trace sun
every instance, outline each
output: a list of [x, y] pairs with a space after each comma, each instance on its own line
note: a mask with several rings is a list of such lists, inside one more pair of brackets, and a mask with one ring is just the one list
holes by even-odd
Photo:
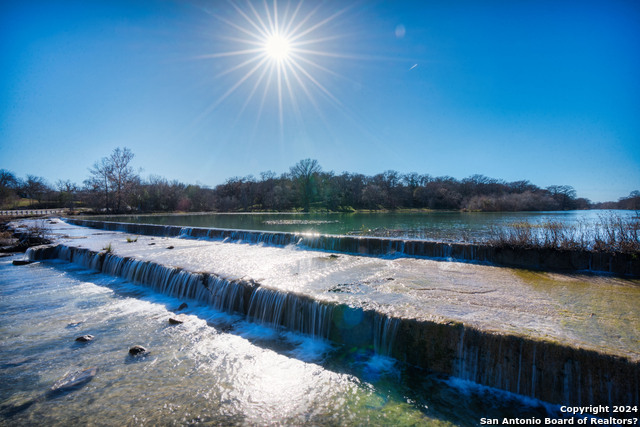
[[236, 14], [214, 15], [223, 25], [225, 49], [210, 54], [200, 55], [199, 58], [210, 58], [219, 61], [221, 70], [215, 77], [233, 76], [226, 85], [226, 89], [202, 114], [208, 114], [235, 93], [244, 93], [244, 102], [239, 112], [254, 105], [257, 109], [258, 121], [268, 103], [275, 103], [281, 132], [284, 128], [285, 108], [290, 112], [289, 117], [300, 117], [305, 105], [310, 105], [322, 115], [319, 106], [321, 101], [326, 100], [341, 109], [341, 103], [322, 82], [322, 77], [337, 76], [335, 70], [323, 64], [329, 60], [335, 61], [351, 57], [337, 51], [344, 45], [340, 43], [342, 35], [334, 30], [338, 25], [337, 19], [349, 9], [324, 9], [321, 4], [303, 6], [304, 1], [274, 0], [263, 0], [263, 2], [228, 2]]
[[265, 44], [264, 49], [268, 57], [274, 60], [279, 61], [283, 61], [289, 59], [291, 52], [291, 44], [288, 38], [277, 33], [271, 35], [265, 40]]

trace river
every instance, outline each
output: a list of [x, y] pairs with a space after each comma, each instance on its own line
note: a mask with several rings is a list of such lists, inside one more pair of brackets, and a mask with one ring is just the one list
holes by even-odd
[[601, 219], [616, 216], [629, 218], [635, 215], [635, 211], [589, 210], [576, 211], [530, 212], [470, 212], [448, 211], [414, 212], [354, 213], [240, 213], [152, 215], [145, 215], [90, 217], [89, 219], [102, 219], [106, 221], [128, 222], [195, 227], [292, 232], [310, 232], [324, 234], [353, 234], [380, 237], [397, 237], [425, 239], [443, 241], [482, 241], [486, 239], [492, 227], [521, 222], [536, 224], [547, 222], [558, 222], [569, 225], [583, 223], [592, 226], [598, 223]]
[[[217, 240], [147, 236], [73, 226], [56, 220], [48, 222], [49, 234], [65, 247], [58, 255], [77, 253], [77, 264], [53, 259], [18, 267], [10, 262], [22, 255], [0, 259], [0, 383], [0, 425], [180, 425], [200, 423], [219, 425], [478, 425], [481, 419], [562, 418], [558, 406], [435, 372], [415, 368], [384, 355], [382, 340], [368, 345], [339, 344], [350, 338], [330, 341], [316, 334], [301, 334], [251, 310], [247, 316], [232, 309], [217, 310], [205, 299], [171, 297], [179, 292], [166, 275], [150, 281], [133, 283], [122, 278], [125, 265], [150, 271], [165, 265], [171, 278], [180, 272], [202, 272], [226, 278], [228, 284], [261, 284], [253, 297], [292, 293], [335, 306], [333, 319], [342, 312], [345, 322], [353, 322], [353, 315], [373, 308], [385, 316], [433, 322], [450, 331], [463, 331], [451, 346], [460, 344], [453, 370], [473, 379], [480, 362], [494, 357], [498, 382], [522, 383], [525, 394], [539, 390], [538, 381], [553, 379], [547, 368], [554, 360], [542, 358], [544, 348], [554, 349], [551, 358], [563, 349], [553, 343], [581, 348], [574, 356], [600, 359], [597, 365], [575, 359], [559, 367], [563, 373], [576, 368], [580, 378], [587, 378], [593, 368], [597, 378], [610, 361], [626, 359], [625, 366], [637, 366], [640, 288], [637, 281], [605, 276], [558, 274], [416, 258], [339, 255], [292, 246], [282, 247]], [[510, 335], [521, 346], [533, 341], [533, 373], [524, 361], [531, 355], [521, 352], [521, 363], [506, 355], [487, 341], [487, 351], [474, 343], [473, 330]], [[82, 386], [52, 394], [49, 389], [66, 375], [96, 367], [96, 376]], [[88, 268], [107, 248], [110, 254], [101, 271], [114, 271], [113, 276]], [[172, 326], [168, 320], [186, 300], [185, 323]], [[150, 352], [134, 358], [127, 353], [132, 345], [143, 345]], [[75, 342], [76, 337], [89, 333], [96, 338], [88, 343]], [[270, 311], [280, 304], [280, 297], [271, 299]], [[489, 340], [497, 335], [490, 333], [481, 336]]]
[[[453, 378], [408, 368], [393, 360], [364, 350], [340, 347], [323, 340], [251, 323], [244, 318], [217, 311], [190, 301], [186, 311], [189, 321], [181, 325], [170, 325], [167, 321], [182, 301], [152, 291], [146, 288], [66, 262], [52, 261], [17, 267], [11, 264], [11, 258], [0, 259], [0, 311], [3, 320], [0, 329], [0, 383], [0, 425], [22, 425], [182, 425], [198, 423], [221, 425], [477, 425], [481, 417], [544, 417], [556, 413], [557, 408], [541, 402]], [[82, 388], [53, 396], [46, 393], [56, 381], [68, 374], [89, 367], [99, 368], [96, 377]], [[138, 343], [150, 349], [146, 356], [132, 358], [127, 350]], [[94, 341], [77, 343], [74, 338], [86, 334], [94, 335]]]

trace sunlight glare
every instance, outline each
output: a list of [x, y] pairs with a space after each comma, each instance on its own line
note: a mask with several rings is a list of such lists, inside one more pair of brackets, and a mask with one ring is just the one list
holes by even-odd
[[317, 5], [304, 12], [303, 1], [296, 4], [286, 3], [284, 7], [279, 7], [277, 0], [270, 2], [265, 0], [262, 7], [251, 2], [230, 4], [237, 14], [237, 19], [216, 15], [217, 19], [228, 27], [230, 31], [224, 38], [237, 48], [199, 56], [223, 61], [228, 59], [227, 66], [218, 73], [217, 77], [228, 75], [237, 75], [235, 83], [230, 82], [223, 93], [200, 116], [207, 115], [244, 86], [248, 95], [239, 112], [243, 112], [262, 91], [262, 96], [257, 105], [259, 119], [267, 102], [275, 103], [281, 133], [284, 128], [285, 109], [289, 109], [295, 116], [300, 116], [300, 103], [304, 98], [322, 115], [319, 105], [319, 96], [341, 109], [341, 103], [319, 79], [321, 75], [338, 75], [333, 70], [320, 64], [325, 58], [344, 59], [350, 56], [331, 51], [340, 36], [328, 32], [335, 20], [345, 12], [347, 8], [334, 11], [329, 15], [323, 14], [321, 6]]
[[266, 41], [265, 46], [265, 50], [268, 56], [271, 58], [279, 61], [288, 59], [291, 50], [290, 47], [290, 43], [288, 39], [278, 34], [272, 34]]

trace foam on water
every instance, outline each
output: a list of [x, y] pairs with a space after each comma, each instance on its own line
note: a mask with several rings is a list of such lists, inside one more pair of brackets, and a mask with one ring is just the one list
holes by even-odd
[[289, 343], [293, 345], [293, 349], [288, 352], [294, 358], [307, 362], [319, 362], [323, 360], [329, 352], [335, 350], [334, 346], [328, 341], [301, 334], [290, 332], [284, 332], [282, 336]]

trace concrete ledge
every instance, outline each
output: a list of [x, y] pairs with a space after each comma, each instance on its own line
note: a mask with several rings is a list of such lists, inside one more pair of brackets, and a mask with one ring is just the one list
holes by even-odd
[[574, 250], [535, 249], [500, 247], [485, 245], [458, 243], [448, 243], [418, 240], [408, 240], [385, 238], [327, 235], [313, 235], [301, 233], [270, 232], [208, 228], [196, 228], [147, 224], [125, 223], [65, 218], [66, 223], [106, 230], [156, 236], [198, 238], [222, 240], [243, 241], [249, 243], [264, 243], [276, 246], [284, 246], [294, 244], [314, 249], [374, 256], [394, 256], [401, 255], [430, 258], [448, 261], [455, 261], [489, 263], [495, 265], [540, 270], [566, 271], [570, 272], [581, 271], [611, 274], [630, 277], [640, 277], [640, 256], [633, 254], [611, 253]]

